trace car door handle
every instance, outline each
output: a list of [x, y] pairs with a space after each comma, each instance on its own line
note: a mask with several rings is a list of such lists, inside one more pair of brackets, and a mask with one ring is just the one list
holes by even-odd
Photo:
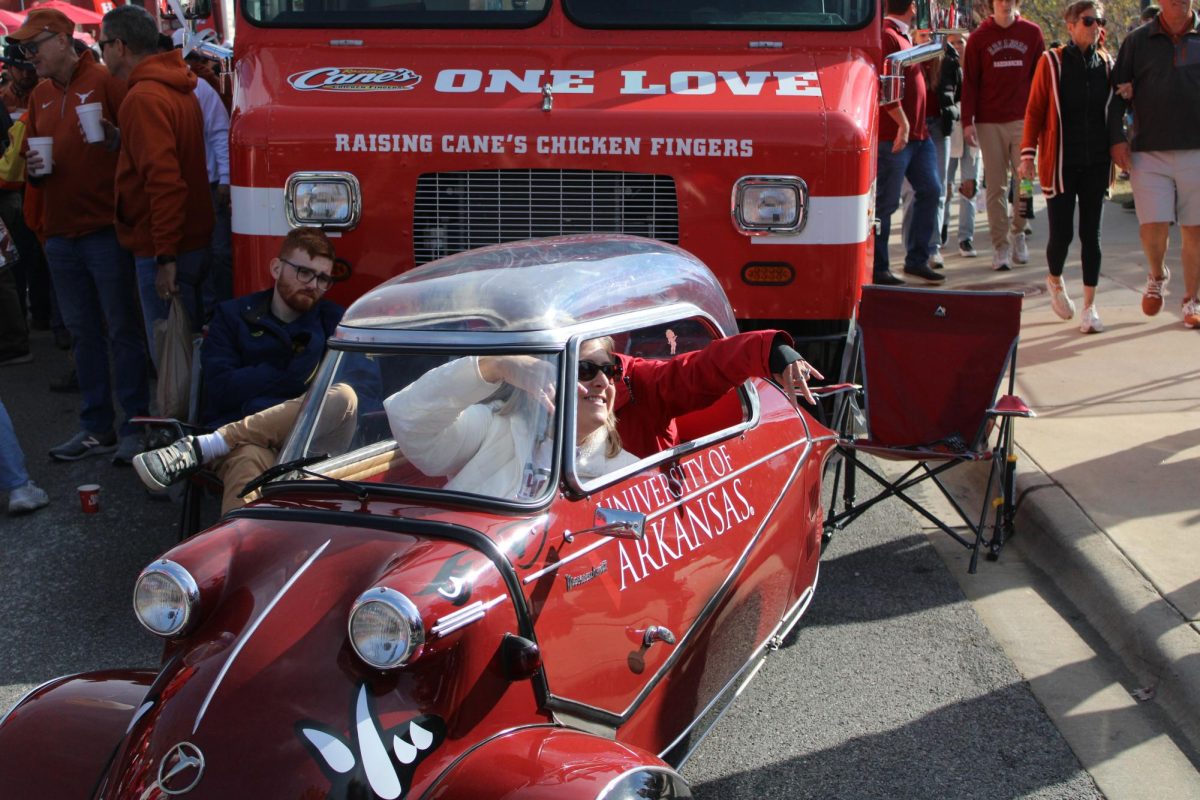
[[644, 631], [643, 640], [643, 646], [649, 647], [656, 642], [662, 642], [669, 645], [675, 645], [677, 641], [675, 634], [664, 626], [652, 625]]

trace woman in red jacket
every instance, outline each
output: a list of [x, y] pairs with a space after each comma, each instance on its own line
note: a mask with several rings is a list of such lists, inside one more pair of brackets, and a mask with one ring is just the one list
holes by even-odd
[[1075, 306], [1068, 295], [1061, 275], [1071, 241], [1075, 207], [1078, 200], [1084, 303], [1080, 324], [1081, 333], [1096, 333], [1104, 329], [1094, 304], [1101, 264], [1100, 230], [1104, 197], [1112, 181], [1112, 168], [1107, 141], [1106, 110], [1111, 93], [1109, 78], [1113, 60], [1103, 49], [1100, 38], [1105, 25], [1102, 5], [1092, 0], [1076, 0], [1063, 12], [1071, 42], [1046, 52], [1038, 63], [1027, 107], [1023, 132], [1020, 174], [1031, 179], [1036, 171], [1046, 199], [1050, 230], [1046, 253], [1050, 273], [1047, 280], [1053, 310], [1064, 321], [1074, 317]]

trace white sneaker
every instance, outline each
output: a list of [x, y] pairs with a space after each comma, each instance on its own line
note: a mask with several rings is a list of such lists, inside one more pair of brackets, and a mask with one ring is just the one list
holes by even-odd
[[1187, 298], [1183, 304], [1183, 322], [1184, 326], [1190, 329], [1194, 329], [1200, 327], [1200, 303], [1194, 298]]
[[978, 255], [976, 250], [974, 247], [971, 239], [967, 239], [959, 243], [959, 252], [961, 257], [974, 258]]
[[46, 492], [31, 481], [28, 481], [25, 485], [12, 490], [9, 495], [8, 508], [8, 514], [17, 514], [30, 512], [46, 506], [49, 502], [49, 498]]
[[1080, 330], [1083, 334], [1104, 332], [1104, 328], [1103, 324], [1094, 306], [1086, 306], [1081, 315]]
[[1010, 269], [1009, 248], [1006, 244], [995, 250], [992, 262], [992, 269], [996, 271], [1006, 271]]
[[1069, 320], [1075, 315], [1075, 305], [1066, 292], [1065, 285], [1061, 280], [1056, 282], [1053, 278], [1048, 276], [1046, 282], [1050, 294], [1051, 306], [1055, 314], [1063, 320]]
[[930, 256], [928, 262], [929, 269], [940, 269], [944, 268], [944, 259], [940, 251], [933, 251]]
[[1012, 236], [1012, 254], [1013, 264], [1022, 265], [1029, 263], [1029, 252], [1025, 233], [1019, 233]]

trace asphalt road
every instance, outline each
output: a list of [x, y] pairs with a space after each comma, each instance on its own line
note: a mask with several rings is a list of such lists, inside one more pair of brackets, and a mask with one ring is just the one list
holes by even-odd
[[[684, 769], [698, 798], [1088, 798], [1101, 796], [1015, 670], [980, 621], [906, 509], [884, 505], [837, 538], [826, 553], [817, 594], [802, 623], [707, 738]], [[147, 498], [133, 472], [98, 458], [70, 464], [50, 463], [45, 451], [74, 433], [79, 396], [50, 394], [45, 385], [66, 363], [44, 334], [35, 334], [35, 363], [0, 369], [0, 394], [14, 420], [34, 478], [51, 493], [52, 506], [27, 517], [9, 518], [0, 513], [0, 709], [6, 709], [31, 687], [55, 675], [111, 667], [151, 665], [158, 659], [159, 644], [135, 622], [129, 603], [133, 581], [140, 569], [174, 542], [177, 506]], [[102, 485], [101, 513], [91, 516], [80, 513], [75, 487], [91, 481]]]

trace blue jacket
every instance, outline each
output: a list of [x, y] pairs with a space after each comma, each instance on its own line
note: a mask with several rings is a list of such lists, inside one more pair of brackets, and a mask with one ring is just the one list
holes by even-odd
[[300, 395], [305, 392], [326, 350], [326, 341], [333, 333], [344, 312], [342, 307], [328, 300], [320, 300], [313, 308], [293, 322], [284, 324], [269, 313], [273, 288], [221, 303], [215, 311], [201, 349], [203, 397], [201, 407], [201, 425], [214, 427], [239, 419]]

